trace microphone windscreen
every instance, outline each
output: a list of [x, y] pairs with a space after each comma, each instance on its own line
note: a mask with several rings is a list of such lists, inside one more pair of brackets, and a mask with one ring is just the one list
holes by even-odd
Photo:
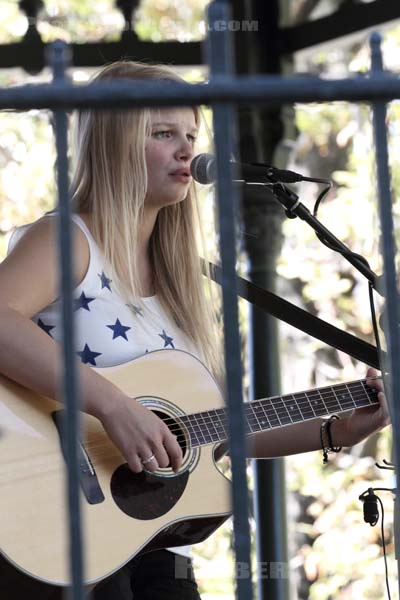
[[191, 160], [190, 170], [192, 177], [198, 182], [202, 184], [209, 184], [215, 182], [215, 169], [214, 165], [215, 163], [213, 155], [208, 153], [202, 153], [193, 158], [192, 162]]

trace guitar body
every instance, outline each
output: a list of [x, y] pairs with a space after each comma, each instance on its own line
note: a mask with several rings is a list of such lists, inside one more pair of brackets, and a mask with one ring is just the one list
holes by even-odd
[[[212, 533], [230, 514], [230, 483], [216, 466], [214, 452], [217, 445], [213, 443], [196, 446], [182, 419], [184, 415], [223, 407], [223, 398], [212, 376], [200, 361], [184, 351], [162, 350], [149, 353], [131, 362], [97, 371], [115, 384], [128, 395], [154, 410], [178, 433], [182, 443], [184, 459], [180, 472], [175, 475], [169, 467], [152, 474], [145, 472], [136, 475], [128, 469], [122, 456], [106, 435], [99, 420], [82, 413], [80, 488], [85, 577], [86, 583], [94, 583], [113, 573], [137, 554], [154, 549], [200, 542]], [[61, 404], [35, 394], [4, 377], [0, 377], [0, 548], [6, 559], [30, 576], [55, 585], [67, 585], [69, 581], [68, 514], [66, 502], [65, 462], [60, 441], [60, 425], [64, 412]]]

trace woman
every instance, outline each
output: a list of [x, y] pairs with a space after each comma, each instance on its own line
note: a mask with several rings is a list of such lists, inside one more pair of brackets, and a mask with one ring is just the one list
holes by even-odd
[[[205, 295], [196, 238], [196, 208], [189, 168], [199, 125], [199, 112], [193, 108], [167, 108], [158, 110], [84, 112], [80, 114], [77, 127], [78, 140], [75, 175], [72, 184], [72, 198], [74, 213], [74, 266], [77, 351], [83, 409], [100, 420], [109, 437], [121, 452], [133, 472], [154, 471], [169, 464], [177, 471], [182, 461], [182, 453], [176, 438], [162, 421], [146, 408], [128, 398], [123, 392], [92, 369], [126, 362], [149, 351], [167, 347], [186, 350], [199, 357], [218, 377], [220, 366], [215, 320]], [[11, 251], [0, 267], [0, 372], [43, 395], [56, 398], [58, 393], [58, 376], [62, 367], [58, 352], [61, 330], [58, 318], [57, 257], [54, 217], [51, 213], [30, 226], [11, 245]], [[93, 594], [95, 600], [127, 598], [161, 600], [166, 598], [199, 599], [197, 588], [192, 576], [184, 580], [175, 578], [175, 561], [188, 554], [186, 548], [153, 552], [133, 560], [114, 576], [97, 586]], [[250, 455], [257, 457], [281, 456], [320, 448], [320, 420], [291, 427], [292, 436], [281, 436], [278, 431], [256, 435], [250, 442]], [[386, 424], [388, 419], [383, 394], [379, 394], [380, 404], [376, 410], [363, 410], [331, 424], [331, 434], [335, 445], [351, 446]], [[96, 79], [102, 81], [116, 78], [166, 80], [180, 80], [169, 68], [126, 61], [106, 66]], [[60, 598], [60, 591], [20, 575], [3, 561], [1, 580], [6, 598], [22, 598], [37, 592], [43, 600]]]

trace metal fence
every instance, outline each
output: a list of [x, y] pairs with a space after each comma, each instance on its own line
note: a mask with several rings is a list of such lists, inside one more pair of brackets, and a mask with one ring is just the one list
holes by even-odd
[[[67, 110], [78, 108], [117, 108], [209, 104], [213, 108], [216, 157], [218, 165], [217, 190], [219, 213], [220, 243], [223, 272], [223, 295], [226, 365], [230, 436], [236, 441], [231, 445], [235, 551], [237, 563], [250, 565], [250, 535], [248, 519], [248, 497], [245, 466], [244, 425], [242, 399], [242, 373], [238, 327], [237, 295], [235, 273], [235, 230], [234, 219], [237, 200], [229, 161], [236, 143], [235, 106], [242, 104], [281, 104], [286, 102], [365, 101], [372, 104], [376, 153], [382, 242], [388, 325], [387, 337], [388, 357], [387, 367], [391, 375], [391, 404], [395, 446], [396, 466], [400, 457], [400, 414], [398, 407], [400, 400], [400, 370], [395, 368], [395, 358], [400, 356], [399, 319], [396, 284], [395, 257], [396, 252], [391, 205], [390, 180], [386, 131], [386, 102], [400, 97], [400, 79], [383, 69], [379, 34], [371, 37], [372, 70], [368, 75], [338, 80], [324, 80], [314, 77], [234, 76], [230, 32], [211, 25], [217, 21], [229, 21], [229, 13], [224, 3], [214, 1], [209, 8], [209, 35], [206, 48], [210, 74], [209, 83], [191, 85], [171, 83], [160, 88], [157, 83], [141, 82], [139, 87], [123, 81], [74, 86], [65, 78], [69, 63], [69, 47], [61, 42], [54, 42], [49, 59], [53, 72], [52, 84], [30, 85], [0, 90], [0, 109], [18, 109], [47, 108], [54, 111], [57, 156], [59, 203], [59, 235], [60, 247], [62, 314], [64, 330], [64, 361], [63, 396], [67, 406], [67, 454], [71, 581], [72, 600], [80, 600], [84, 597], [81, 525], [79, 499], [77, 436], [78, 385], [74, 365], [72, 274], [70, 261], [71, 241], [67, 146]], [[250, 577], [237, 578], [237, 600], [252, 600], [251, 568]]]

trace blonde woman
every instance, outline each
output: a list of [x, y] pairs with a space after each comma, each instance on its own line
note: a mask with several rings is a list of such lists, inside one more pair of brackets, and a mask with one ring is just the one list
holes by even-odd
[[[196, 108], [164, 108], [159, 110], [85, 111], [78, 115], [77, 130], [76, 169], [72, 184], [77, 363], [80, 377], [83, 409], [100, 420], [105, 430], [134, 473], [170, 465], [178, 472], [182, 459], [182, 452], [176, 438], [156, 415], [127, 396], [118, 388], [92, 369], [127, 362], [147, 352], [164, 348], [183, 349], [197, 356], [218, 376], [220, 359], [212, 309], [206, 299], [197, 243], [197, 216], [194, 191], [189, 169], [199, 126], [199, 114]], [[11, 241], [9, 255], [0, 266], [0, 373], [45, 396], [56, 399], [58, 392], [58, 377], [62, 367], [58, 351], [61, 334], [59, 315], [57, 251], [54, 214], [50, 213], [18, 233]], [[185, 579], [175, 577], [176, 560], [189, 560], [188, 548], [175, 548], [151, 552], [132, 560], [121, 570], [97, 586], [93, 593], [94, 600], [199, 599], [197, 587], [189, 568]], [[257, 457], [269, 457], [320, 449], [320, 420], [291, 427], [291, 436], [283, 436], [276, 432], [259, 434], [250, 441], [250, 455]], [[335, 445], [351, 446], [388, 423], [387, 409], [382, 392], [377, 410], [361, 410], [347, 418], [331, 423]], [[60, 589], [40, 583], [20, 573], [3, 560], [0, 564], [0, 595], [9, 600], [37, 595], [43, 600], [63, 597]], [[124, 61], [106, 66], [95, 79], [180, 80], [168, 67]]]

